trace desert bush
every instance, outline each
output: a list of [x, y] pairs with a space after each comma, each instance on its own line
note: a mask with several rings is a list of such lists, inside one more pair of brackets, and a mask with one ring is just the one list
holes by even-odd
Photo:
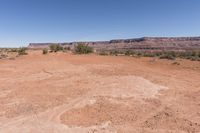
[[185, 59], [188, 59], [194, 61], [199, 61], [200, 59], [200, 52], [194, 51], [185, 51], [187, 52], [182, 52], [178, 54], [178, 57]]
[[163, 52], [151, 53], [139, 52], [135, 54], [136, 56], [141, 57], [139, 56], [150, 57], [160, 57], [158, 58], [163, 59], [176, 60], [174, 59], [179, 58], [188, 59], [194, 61], [200, 61], [200, 51], [196, 52], [198, 51], [189, 51], [181, 52], [169, 51], [167, 52]]
[[17, 48], [14, 48], [10, 49], [10, 52], [18, 52], [18, 49]]
[[164, 59], [175, 60], [177, 58], [170, 54], [164, 54], [160, 56], [160, 59]]
[[154, 54], [158, 57], [162, 55], [162, 53], [161, 52], [157, 52]]
[[61, 45], [57, 44], [53, 44], [49, 46], [49, 47], [52, 53], [53, 52], [57, 52], [63, 50], [63, 47]]
[[103, 55], [104, 56], [109, 55], [107, 52], [103, 51], [99, 52], [99, 55]]
[[18, 55], [27, 55], [26, 50], [28, 49], [24, 47], [20, 47], [22, 48], [19, 48], [17, 52], [18, 52]]
[[191, 56], [195, 57], [199, 54], [197, 52], [193, 51], [191, 55]]
[[172, 51], [168, 52], [167, 53], [167, 54], [173, 56], [175, 59], [177, 56], [176, 52]]
[[124, 54], [128, 56], [133, 55], [137, 54], [134, 52], [135, 51], [127, 50]]
[[143, 56], [146, 57], [155, 57], [158, 56], [154, 53], [144, 53]]
[[121, 51], [113, 50], [114, 51], [110, 51], [110, 55], [112, 55], [117, 56], [122, 54], [125, 55], [125, 53]]
[[92, 53], [93, 52], [93, 48], [89, 46], [82, 43], [80, 43], [76, 46], [75, 47], [75, 53], [81, 54], [85, 54]]
[[72, 49], [69, 47], [65, 47], [65, 50], [69, 50], [68, 51]]
[[189, 60], [196, 61], [200, 61], [200, 58], [197, 56], [193, 56], [189, 58], [191, 59]]
[[189, 58], [195, 55], [195, 53], [191, 51], [186, 51], [185, 53], [184, 51], [181, 55], [181, 57], [185, 58]]
[[140, 52], [137, 52], [136, 55], [138, 56], [142, 56], [144, 55]]
[[48, 49], [43, 49], [43, 54], [48, 54]]
[[[181, 51], [182, 52], [178, 51], [171, 51], [155, 52], [151, 52], [145, 51], [147, 52], [141, 51], [128, 50], [126, 51], [112, 50], [111, 52], [110, 50], [110, 55], [114, 55], [117, 56], [121, 54], [123, 54], [127, 56], [130, 56], [131, 55], [135, 57], [159, 57], [160, 59], [164, 59], [175, 60], [177, 58], [188, 59], [194, 61], [200, 61], [200, 51], [183, 51], [185, 52]], [[105, 55], [105, 52], [107, 51], [101, 51], [100, 55]]]
[[63, 47], [63, 50], [61, 51], [66, 52], [71, 50], [71, 48], [69, 47]]

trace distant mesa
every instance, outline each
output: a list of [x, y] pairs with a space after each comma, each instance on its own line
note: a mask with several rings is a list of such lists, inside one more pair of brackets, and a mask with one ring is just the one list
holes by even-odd
[[[120, 39], [107, 41], [81, 42], [92, 47], [96, 50], [94, 51], [111, 50], [119, 50], [123, 51], [126, 50], [145, 51], [168, 51], [175, 50], [173, 51], [188, 50], [200, 50], [200, 37], [142, 37], [144, 38], [125, 39]], [[47, 48], [50, 46], [48, 45], [57, 44], [61, 45], [64, 47], [70, 47], [72, 48], [80, 42], [67, 42], [65, 43], [30, 43], [28, 47], [28, 48], [33, 49], [42, 49]]]

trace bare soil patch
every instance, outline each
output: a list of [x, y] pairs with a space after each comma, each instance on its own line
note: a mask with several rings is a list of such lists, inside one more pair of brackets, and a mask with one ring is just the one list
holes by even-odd
[[89, 133], [95, 132], [104, 133], [113, 133], [117, 132], [122, 133], [126, 132], [151, 133], [167, 133], [171, 132], [192, 133], [200, 132], [200, 81], [200, 62], [184, 60], [177, 60], [179, 65], [174, 65], [173, 61], [155, 59], [147, 58], [122, 57], [89, 55], [76, 55], [65, 53], [51, 53], [44, 56], [41, 51], [28, 51], [29, 55], [17, 57], [13, 60], [5, 59], [0, 61], [0, 132], [13, 133], [29, 132], [48, 133], [78, 132]]

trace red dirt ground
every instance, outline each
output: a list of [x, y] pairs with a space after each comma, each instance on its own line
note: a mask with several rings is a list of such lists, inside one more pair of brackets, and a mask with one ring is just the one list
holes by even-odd
[[66, 132], [97, 133], [178, 133], [196, 133], [200, 132], [200, 62], [194, 62], [186, 60], [177, 60], [180, 64], [174, 63], [175, 61], [162, 60], [151, 58], [117, 57], [111, 56], [83, 55], [75, 55], [67, 53], [53, 53], [43, 56], [41, 51], [30, 51], [29, 55], [19, 57], [14, 60], [0, 60], [0, 132], [5, 133], [62, 133]]

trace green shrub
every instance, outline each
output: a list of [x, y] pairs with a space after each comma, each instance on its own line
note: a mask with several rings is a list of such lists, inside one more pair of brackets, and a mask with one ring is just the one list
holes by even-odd
[[146, 57], [155, 57], [158, 56], [154, 53], [144, 53], [143, 56]]
[[75, 52], [79, 54], [85, 54], [92, 53], [93, 52], [93, 48], [89, 46], [82, 43], [80, 43], [76, 46], [75, 47]]
[[53, 44], [49, 46], [49, 47], [51, 51], [51, 52], [55, 52], [56, 47], [57, 46]]
[[64, 50], [63, 49], [63, 47], [61, 45], [57, 44], [53, 44], [49, 46], [49, 47], [51, 51], [52, 52], [56, 52]]
[[24, 47], [22, 47], [18, 49], [18, 55], [27, 55], [26, 50], [28, 49]]
[[43, 54], [48, 54], [48, 49], [43, 49]]
[[154, 54], [158, 57], [162, 55], [162, 53], [161, 52], [157, 52]]
[[116, 50], [112, 51], [110, 51], [110, 55], [119, 56], [117, 55], [122, 53], [121, 52]]
[[200, 52], [194, 51], [185, 51], [187, 52], [182, 52], [178, 54], [178, 57], [185, 59], [188, 59], [194, 61], [199, 61], [200, 59]]

